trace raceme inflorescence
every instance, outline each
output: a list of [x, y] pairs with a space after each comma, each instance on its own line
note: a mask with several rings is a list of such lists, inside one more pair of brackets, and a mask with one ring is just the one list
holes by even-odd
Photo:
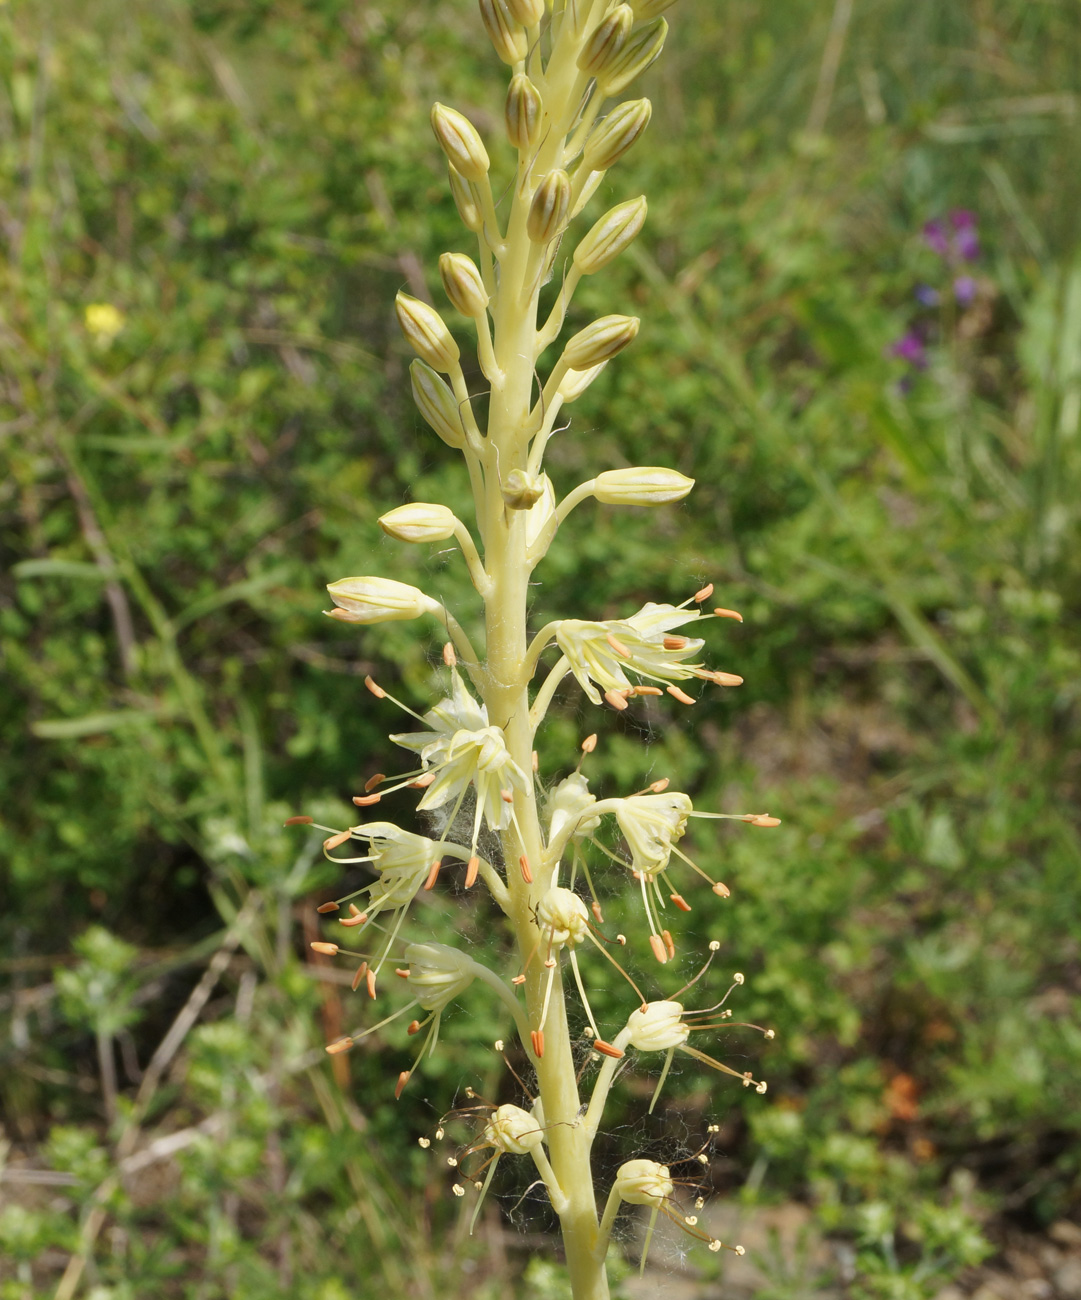
[[[602, 930], [603, 906], [588, 865], [599, 854], [613, 865], [605, 875], [635, 891], [646, 937], [614, 944], [654, 958], [657, 978], [677, 950], [667, 916], [689, 911], [696, 875], [721, 898], [729, 894], [679, 847], [690, 819], [726, 816], [761, 828], [778, 824], [768, 814], [720, 814], [695, 809], [690, 797], [660, 781], [623, 796], [596, 797], [581, 769], [597, 738], [587, 736], [576, 768], [545, 790], [535, 736], [561, 684], [573, 678], [591, 707], [628, 711], [639, 697], [666, 697], [670, 707], [695, 703], [687, 688], [731, 688], [743, 679], [704, 662], [705, 630], [739, 613], [713, 604], [710, 584], [679, 605], [649, 603], [621, 620], [555, 619], [529, 635], [529, 611], [540, 565], [569, 512], [591, 498], [605, 506], [651, 508], [682, 501], [694, 480], [668, 467], [603, 468], [559, 500], [543, 461], [561, 415], [639, 333], [637, 317], [605, 314], [570, 335], [552, 360], [577, 285], [615, 259], [637, 237], [647, 216], [645, 196], [629, 198], [578, 231], [577, 220], [605, 177], [647, 130], [650, 100], [622, 96], [663, 50], [671, 0], [479, 0], [482, 24], [510, 74], [504, 117], [507, 140], [516, 154], [511, 182], [496, 200], [485, 141], [464, 114], [438, 103], [430, 115], [457, 209], [477, 245], [477, 261], [458, 250], [442, 255], [438, 269], [449, 304], [473, 325], [484, 401], [467, 384], [458, 343], [439, 310], [402, 292], [396, 302], [399, 324], [414, 353], [410, 386], [420, 414], [442, 442], [464, 458], [472, 490], [472, 511], [420, 500], [388, 511], [379, 522], [390, 538], [412, 545], [455, 543], [485, 610], [483, 653], [447, 606], [414, 586], [380, 576], [351, 576], [330, 584], [331, 617], [345, 625], [432, 618], [444, 632], [445, 697], [421, 715], [401, 704], [409, 723], [389, 738], [410, 756], [398, 775], [377, 774], [355, 799], [362, 821], [325, 831], [324, 850], [332, 860], [366, 867], [373, 879], [354, 894], [320, 907], [339, 933], [314, 947], [355, 962], [354, 988], [391, 999], [394, 1010], [327, 1046], [333, 1054], [412, 1012], [407, 1033], [421, 1035], [414, 1071], [437, 1046], [441, 1014], [453, 1000], [491, 995], [503, 1004], [517, 1030], [536, 1094], [523, 1105], [478, 1106], [479, 1137], [470, 1152], [487, 1158], [467, 1181], [486, 1192], [501, 1158], [531, 1161], [559, 1219], [574, 1300], [597, 1300], [608, 1295], [605, 1261], [614, 1222], [625, 1203], [665, 1214], [717, 1251], [723, 1246], [683, 1211], [671, 1167], [642, 1157], [625, 1162], [598, 1195], [590, 1157], [605, 1105], [628, 1051], [660, 1066], [654, 1103], [677, 1050], [762, 1092], [766, 1085], [721, 1063], [697, 1044], [731, 1022], [723, 1002], [696, 1010], [686, 1002], [691, 986], [651, 1000], [629, 976], [626, 1022], [607, 1035], [590, 1007], [582, 968], [593, 961], [620, 964]], [[410, 907], [417, 894], [437, 887], [441, 872], [454, 873], [466, 889], [485, 888], [506, 921], [517, 952], [513, 971], [492, 970], [476, 947], [467, 952], [417, 936]], [[430, 834], [412, 833], [383, 818], [390, 793], [413, 790]], [[569, 1029], [568, 1006], [592, 1039], [585, 1070]], [[380, 699], [394, 698], [370, 677], [367, 688]], [[397, 1079], [400, 1096], [412, 1069]]]

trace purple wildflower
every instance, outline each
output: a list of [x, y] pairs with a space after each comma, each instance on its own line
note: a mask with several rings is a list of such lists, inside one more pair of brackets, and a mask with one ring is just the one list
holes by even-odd
[[915, 290], [915, 297], [920, 304], [927, 307], [933, 307], [938, 305], [940, 301], [940, 294], [936, 289], [929, 285], [918, 285]]
[[927, 365], [926, 351], [922, 338], [915, 330], [910, 329], [899, 339], [892, 344], [889, 350], [890, 355], [906, 362], [917, 369], [925, 369]]
[[923, 238], [932, 251], [944, 258], [948, 257], [950, 249], [946, 231], [943, 222], [937, 219], [932, 219], [925, 223], [923, 229]]
[[954, 295], [958, 304], [963, 307], [968, 307], [974, 301], [977, 291], [976, 280], [970, 276], [964, 275], [956, 278], [953, 284]]

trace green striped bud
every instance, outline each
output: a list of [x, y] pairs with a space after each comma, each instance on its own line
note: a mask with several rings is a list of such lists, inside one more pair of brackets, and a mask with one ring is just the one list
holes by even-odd
[[589, 75], [603, 79], [605, 70], [609, 68], [625, 45], [634, 21], [634, 14], [629, 4], [622, 3], [605, 16], [587, 39], [577, 59], [577, 67]]
[[532, 150], [539, 141], [542, 124], [543, 104], [536, 86], [525, 73], [518, 73], [511, 79], [505, 105], [505, 121], [508, 138], [512, 146], [524, 152]]
[[437, 102], [431, 110], [431, 123], [437, 139], [449, 160], [465, 180], [478, 182], [486, 178], [490, 165], [489, 157], [479, 134], [464, 115]]
[[439, 313], [433, 307], [399, 290], [395, 302], [399, 324], [408, 342], [419, 357], [439, 372], [448, 372], [457, 365], [460, 354], [458, 347]]
[[528, 51], [528, 40], [524, 30], [511, 14], [506, 0], [478, 0], [483, 24], [497, 54], [502, 61], [510, 65], [523, 61]]
[[460, 217], [467, 229], [474, 233], [479, 233], [483, 226], [483, 216], [479, 207], [474, 198], [469, 184], [451, 162], [448, 166], [450, 190]]
[[530, 240], [538, 244], [547, 244], [562, 232], [567, 220], [571, 195], [571, 182], [567, 173], [560, 169], [554, 169], [545, 176], [535, 192], [527, 218], [527, 233]]
[[644, 506], [651, 507], [678, 502], [688, 495], [696, 482], [674, 470], [660, 467], [634, 467], [625, 469], [604, 471], [595, 478], [594, 495], [598, 501], [608, 504]]
[[668, 26], [664, 18], [659, 18], [636, 33], [628, 40], [619, 53], [606, 67], [599, 81], [602, 93], [607, 96], [614, 96], [620, 93], [655, 61], [662, 51], [668, 31]]
[[573, 261], [583, 275], [593, 274], [608, 264], [630, 245], [642, 229], [647, 215], [647, 201], [644, 195], [613, 208], [599, 220], [581, 241], [575, 251]]
[[442, 606], [415, 587], [386, 578], [365, 576], [344, 579], [328, 585], [327, 589], [337, 608], [325, 612], [328, 616], [342, 622], [365, 625], [391, 621], [411, 620], [425, 613], [439, 613]]
[[677, 0], [630, 0], [637, 21], [646, 21], [658, 16], [672, 6]]
[[583, 152], [583, 165], [594, 172], [608, 169], [626, 153], [644, 132], [651, 118], [652, 108], [650, 101], [644, 98], [619, 104], [599, 123], [586, 142]]
[[411, 390], [414, 401], [421, 415], [437, 435], [450, 447], [457, 449], [464, 447], [465, 437], [458, 402], [450, 388], [433, 369], [419, 359], [413, 361], [410, 367]]
[[558, 388], [557, 392], [565, 405], [574, 401], [585, 392], [606, 366], [608, 362], [604, 361], [586, 370], [582, 371], [571, 369], [566, 372]]
[[588, 370], [612, 358], [632, 342], [638, 333], [640, 321], [636, 318], [613, 314], [597, 319], [571, 338], [564, 349], [563, 358], [569, 369], [579, 371]]
[[[542, 19], [545, 12], [545, 5], [544, 0], [506, 0], [507, 7], [516, 21], [527, 27], [536, 26]], [[674, 0], [669, 0], [670, 4]]]
[[384, 532], [397, 540], [413, 543], [436, 542], [450, 539], [454, 534], [459, 521], [450, 509], [443, 505], [417, 502], [404, 505], [388, 512], [379, 518], [378, 523]]
[[439, 260], [439, 269], [445, 291], [452, 305], [463, 315], [474, 319], [484, 314], [489, 300], [480, 272], [473, 261], [467, 255], [456, 253], [444, 253]]

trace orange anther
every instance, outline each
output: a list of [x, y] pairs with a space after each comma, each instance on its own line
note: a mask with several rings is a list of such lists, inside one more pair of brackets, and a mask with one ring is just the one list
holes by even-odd
[[352, 797], [352, 801], [356, 806], [361, 807], [371, 806], [380, 802], [382, 797], [381, 793], [373, 793], [365, 795]]
[[631, 659], [632, 655], [630, 651], [610, 632], [606, 634], [606, 640], [613, 650], [622, 657], [626, 659]]
[[309, 944], [313, 951], [322, 955], [333, 956], [337, 954], [339, 950], [338, 944], [320, 941], [313, 941]]
[[382, 773], [376, 773], [365, 782], [364, 789], [366, 793], [371, 791], [377, 786], [386, 780], [386, 775]]
[[431, 890], [434, 886], [437, 880], [441, 865], [441, 859], [436, 859], [432, 864], [425, 882], [423, 886], [423, 890]]
[[544, 1036], [543, 1031], [537, 1030], [531, 1031], [531, 1039], [534, 1055], [538, 1058], [543, 1057], [544, 1051]]
[[677, 893], [673, 893], [670, 897], [671, 901], [681, 910], [688, 913], [692, 910], [691, 905], [687, 903], [683, 896]]
[[592, 733], [584, 739], [580, 746], [583, 753], [591, 753], [595, 750], [597, 742], [597, 737], [596, 733]]
[[653, 934], [650, 937], [650, 945], [654, 955], [658, 962], [662, 964], [666, 963], [668, 959], [668, 954], [664, 943], [660, 936]]
[[421, 1022], [414, 1018], [407, 1027], [407, 1033], [410, 1037], [414, 1035], [421, 1029]]
[[650, 784], [648, 789], [655, 793], [661, 793], [667, 789], [670, 784], [670, 778], [662, 778]]
[[479, 857], [473, 856], [468, 860], [465, 879], [465, 888], [470, 889], [474, 885], [478, 875], [480, 862]]
[[411, 1072], [402, 1070], [399, 1075], [395, 1088], [395, 1100], [399, 1099], [404, 1089], [410, 1078]]
[[283, 824], [286, 827], [298, 825], [308, 825], [312, 824], [314, 819], [311, 816], [301, 815], [288, 818]]
[[675, 954], [675, 945], [669, 930], [665, 929], [662, 933], [662, 936], [669, 958], [673, 958]]
[[763, 827], [774, 827], [781, 824], [781, 820], [775, 817], [765, 815], [761, 815], [751, 819], [750, 824], [754, 826]]
[[323, 841], [323, 847], [324, 851], [329, 852], [338, 847], [350, 839], [352, 835], [352, 831], [348, 830], [329, 837]]
[[362, 962], [355, 973], [351, 982], [352, 991], [356, 991], [368, 968], [368, 962]]
[[731, 892], [727, 886], [721, 882], [715, 882], [712, 887], [712, 892], [723, 898], [729, 897]]
[[527, 884], [532, 883], [533, 878], [527, 856], [523, 853], [518, 861], [523, 879]]
[[339, 918], [339, 922], [343, 927], [350, 928], [356, 927], [365, 924], [369, 918], [367, 913], [359, 912], [346, 918]]
[[432, 772], [428, 772], [419, 777], [414, 781], [410, 783], [410, 788], [421, 789], [425, 789], [431, 785], [436, 780], [436, 773]]
[[593, 1046], [595, 1050], [604, 1055], [616, 1059], [620, 1059], [624, 1057], [625, 1053], [611, 1044], [598, 1038], [594, 1042]]
[[376, 997], [376, 977], [375, 972], [369, 968], [365, 974], [365, 980], [369, 997], [374, 1000]]
[[743, 684], [744, 680], [742, 676], [721, 671], [713, 671], [710, 675], [712, 680], [717, 684], [723, 686], [738, 686]]
[[640, 696], [659, 696], [663, 693], [660, 688], [652, 686], [639, 685], [634, 688], [634, 694]]
[[511, 978], [511, 983], [516, 986], [522, 985], [526, 981], [526, 977], [523, 973], [515, 976]]
[[453, 646], [450, 642], [446, 642], [443, 647], [442, 654], [445, 665], [449, 667], [455, 667], [457, 664], [457, 657]]
[[710, 583], [705, 586], [695, 593], [693, 599], [695, 603], [701, 603], [708, 599], [714, 593], [714, 584]]
[[667, 692], [680, 702], [689, 705], [693, 705], [696, 701], [680, 688], [670, 684], [667, 688]]
[[603, 923], [603, 917], [600, 904], [598, 900], [594, 899], [591, 905], [591, 910], [598, 925]]
[[613, 690], [605, 691], [604, 698], [609, 704], [618, 711], [622, 711], [628, 708], [628, 703], [625, 695], [619, 691]]
[[536, 774], [539, 770], [539, 756], [537, 751], [533, 749], [531, 756], [531, 763], [532, 771]]
[[349, 1051], [354, 1045], [354, 1041], [350, 1036], [336, 1041], [326, 1046], [325, 1051], [329, 1054], [334, 1055]]
[[395, 974], [399, 977], [406, 979], [409, 979], [410, 971], [407, 967], [406, 969], [400, 968], [395, 968]]
[[380, 699], [385, 698], [387, 693], [377, 684], [371, 676], [366, 676], [364, 680], [364, 684], [373, 695]]
[[715, 608], [713, 612], [716, 617], [733, 619], [743, 623], [743, 616], [737, 611], [725, 608]]
[[321, 904], [317, 907], [316, 911], [321, 914], [326, 914], [339, 910], [339, 903], [332, 901]]
[[688, 639], [682, 636], [668, 635], [663, 638], [663, 645], [665, 650], [682, 650], [688, 645]]
[[514, 797], [512, 789], [501, 789], [500, 794], [501, 798], [505, 803], [512, 804]]

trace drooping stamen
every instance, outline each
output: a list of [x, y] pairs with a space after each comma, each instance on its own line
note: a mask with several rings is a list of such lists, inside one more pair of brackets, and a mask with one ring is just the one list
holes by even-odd
[[466, 874], [464, 884], [466, 889], [471, 889], [476, 881], [479, 871], [480, 860], [475, 854], [468, 859]]
[[437, 881], [442, 862], [441, 858], [436, 858], [433, 862], [429, 871], [428, 875], [422, 888], [428, 892], [433, 888]]
[[692, 705], [696, 703], [695, 699], [689, 695], [678, 686], [670, 685], [666, 688], [668, 693], [680, 702], [688, 705]]

